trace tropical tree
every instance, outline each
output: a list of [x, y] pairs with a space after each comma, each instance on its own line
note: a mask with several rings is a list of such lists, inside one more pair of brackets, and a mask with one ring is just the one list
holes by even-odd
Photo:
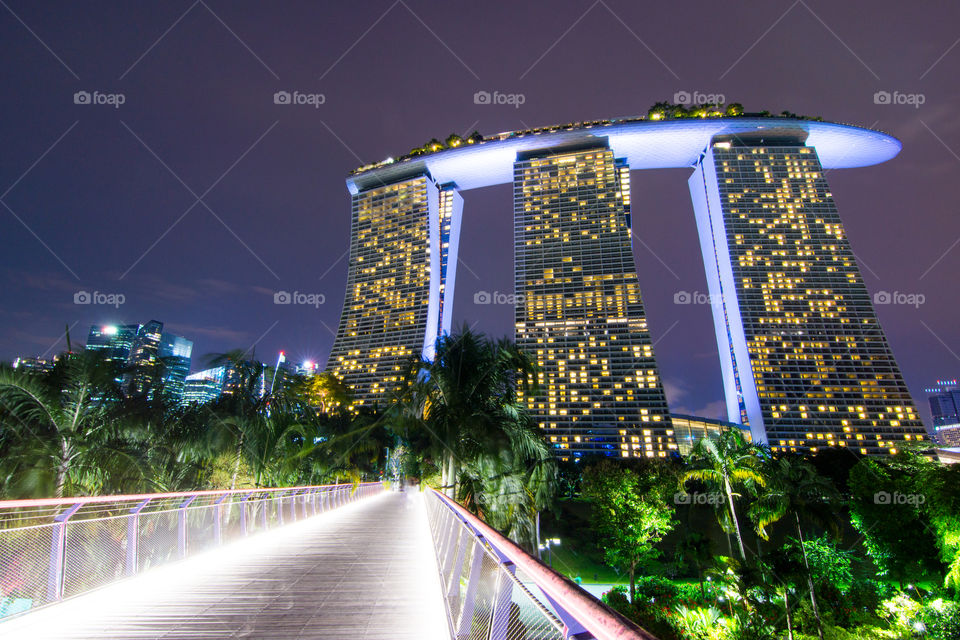
[[777, 459], [768, 459], [763, 468], [766, 483], [748, 512], [758, 535], [765, 540], [769, 540], [768, 526], [786, 517], [795, 529], [804, 564], [813, 613], [817, 623], [819, 639], [823, 639], [823, 629], [811, 567], [802, 521], [816, 521], [822, 525], [829, 526], [836, 530], [834, 510], [839, 503], [839, 496], [829, 480], [819, 475], [811, 464], [796, 456], [784, 456]]
[[0, 371], [0, 406], [3, 418], [3, 437], [8, 445], [8, 456], [4, 461], [7, 490], [49, 493], [44, 487], [52, 485], [52, 492], [57, 498], [68, 494], [96, 492], [108, 465], [107, 457], [118, 459], [123, 456], [123, 437], [116, 419], [117, 405], [122, 396], [116, 383], [117, 369], [91, 353], [86, 352], [62, 357], [51, 375], [43, 378], [11, 370]]
[[657, 472], [641, 474], [614, 461], [603, 460], [584, 471], [583, 496], [591, 502], [593, 527], [607, 562], [611, 565], [626, 568], [630, 583], [630, 598], [633, 603], [636, 593], [635, 577], [638, 568], [660, 555], [655, 546], [676, 524], [673, 507], [668, 498], [672, 496], [671, 488], [675, 485], [675, 480]]
[[694, 531], [688, 531], [681, 541], [677, 544], [677, 554], [692, 565], [696, 570], [702, 597], [706, 598], [706, 593], [704, 583], [705, 572], [713, 557], [713, 546], [710, 539], [702, 534]]
[[717, 440], [703, 438], [696, 443], [687, 461], [690, 467], [681, 477], [681, 485], [685, 485], [688, 481], [695, 480], [722, 491], [725, 498], [726, 512], [729, 516], [729, 526], [735, 533], [741, 559], [747, 561], [734, 499], [741, 495], [735, 491], [740, 487], [762, 487], [767, 483], [760, 470], [760, 460], [757, 449], [746, 442], [739, 430], [731, 429], [722, 432]]
[[935, 537], [927, 515], [922, 507], [926, 497], [915, 481], [917, 470], [915, 462], [907, 458], [888, 460], [868, 459], [864, 458], [851, 470], [848, 484], [850, 491], [849, 504], [851, 523], [861, 533], [867, 554], [876, 566], [879, 576], [897, 580], [902, 588], [914, 576], [940, 573], [942, 567], [938, 556]]
[[509, 449], [517, 459], [538, 461], [543, 458], [544, 446], [542, 437], [526, 417], [526, 410], [518, 396], [518, 389], [529, 395], [535, 389], [531, 381], [536, 367], [510, 340], [491, 341], [465, 327], [457, 334], [438, 339], [433, 361], [415, 360], [410, 364], [402, 386], [397, 390], [393, 406], [389, 410], [392, 429], [408, 438], [423, 438], [427, 450], [439, 464], [444, 492], [455, 498], [460, 465], [483, 454]]

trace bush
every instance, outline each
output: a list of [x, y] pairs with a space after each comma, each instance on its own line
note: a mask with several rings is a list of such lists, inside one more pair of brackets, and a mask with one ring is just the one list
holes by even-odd
[[678, 586], [666, 579], [656, 576], [646, 576], [635, 579], [636, 603], [639, 605], [656, 602], [658, 604], [668, 605], [672, 606], [672, 601], [679, 595], [680, 589]]
[[919, 614], [919, 620], [926, 628], [926, 638], [933, 640], [955, 640], [960, 638], [960, 604], [949, 600], [937, 599], [924, 606]]

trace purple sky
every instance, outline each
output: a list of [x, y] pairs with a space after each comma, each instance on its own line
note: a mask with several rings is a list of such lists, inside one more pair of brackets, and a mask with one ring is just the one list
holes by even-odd
[[[345, 283], [350, 201], [343, 181], [351, 169], [455, 132], [489, 133], [551, 124], [640, 114], [679, 91], [720, 94], [750, 110], [788, 111], [881, 129], [903, 140], [900, 156], [878, 167], [830, 171], [829, 180], [869, 290], [923, 295], [922, 304], [879, 305], [878, 314], [922, 413], [929, 415], [923, 388], [939, 377], [960, 376], [957, 275], [960, 264], [960, 221], [954, 188], [960, 178], [960, 3], [849, 2], [640, 3], [623, 0], [519, 2], [388, 1], [340, 2], [34, 2], [3, 0], [0, 4], [0, 50], [4, 81], [0, 115], [0, 239], [0, 359], [61, 351], [65, 323], [80, 343], [92, 323], [160, 321], [195, 342], [195, 368], [204, 354], [254, 345], [259, 358], [271, 361], [282, 348], [295, 358], [325, 362], [339, 318]], [[723, 413], [717, 349], [708, 306], [673, 304], [676, 291], [705, 292], [706, 285], [686, 182], [689, 170], [633, 172], [634, 231], [657, 255], [636, 243], [635, 254], [658, 358], [673, 410], [719, 417]], [[466, 192], [454, 320], [497, 335], [512, 331], [512, 307], [473, 305], [476, 291], [512, 291], [512, 215], [510, 186]], [[273, 305], [276, 290], [324, 294], [321, 307]], [[524, 94], [524, 105], [476, 105], [472, 96], [479, 90]], [[320, 107], [273, 104], [279, 90], [324, 94]], [[75, 305], [75, 292], [123, 294], [123, 306]], [[123, 105], [73, 104], [77, 91], [123, 94]], [[875, 104], [876, 91], [896, 92], [911, 104]]]

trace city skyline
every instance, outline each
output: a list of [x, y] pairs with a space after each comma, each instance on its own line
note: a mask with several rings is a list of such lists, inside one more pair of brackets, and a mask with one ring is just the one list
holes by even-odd
[[[30, 29], [6, 12], [0, 24], [7, 58], [35, 63], [28, 73], [11, 66], [12, 96], [4, 108], [8, 150], [0, 167], [6, 208], [2, 232], [8, 238], [0, 358], [54, 353], [63, 347], [62, 327], [128, 323], [142, 318], [163, 317], [171, 330], [196, 340], [195, 354], [250, 348], [271, 355], [284, 348], [301, 359], [324, 361], [334, 341], [347, 271], [343, 253], [350, 230], [342, 178], [348, 170], [453, 131], [491, 133], [534, 125], [640, 113], [657, 100], [719, 93], [751, 110], [784, 108], [885, 130], [904, 141], [904, 152], [892, 162], [855, 172], [831, 170], [829, 180], [870, 295], [890, 294], [876, 310], [922, 414], [929, 416], [921, 391], [930, 379], [958, 369], [956, 311], [947, 292], [960, 259], [951, 245], [960, 232], [948, 196], [960, 134], [949, 114], [956, 95], [955, 7], [916, 16], [885, 2], [870, 6], [879, 23], [874, 32], [858, 34], [859, 10], [819, 3], [752, 8], [653, 8], [653, 17], [621, 2], [540, 14], [533, 8], [502, 5], [481, 19], [436, 5], [410, 5], [413, 12], [389, 2], [366, 11], [337, 7], [321, 12], [291, 4], [289, 15], [261, 27], [253, 5], [197, 7], [158, 41], [187, 8], [131, 9], [99, 23], [68, 5], [47, 12], [14, 3], [9, 6]], [[638, 271], [651, 274], [643, 292], [670, 405], [719, 417], [723, 396], [709, 305], [694, 302], [708, 293], [686, 200], [685, 171], [632, 172], [633, 189], [649, 204], [639, 215], [634, 251]], [[469, 320], [496, 336], [510, 334], [513, 308], [472, 304], [477, 292], [511, 293], [513, 276], [500, 257], [510, 251], [510, 190], [494, 187], [469, 194], [463, 226], [485, 253], [463, 245], [453, 325]], [[607, 63], [621, 60], [602, 46], [611, 38], [622, 41], [629, 82], [616, 64], [599, 65], [578, 92], [559, 90], [578, 54], [592, 49]], [[650, 18], [685, 25], [693, 44], [682, 48], [646, 27]], [[277, 91], [323, 92], [323, 105], [274, 104]], [[78, 291], [125, 295], [120, 307], [72, 304]], [[74, 92], [124, 93], [123, 105], [74, 104]], [[273, 305], [277, 291], [324, 294], [324, 304]], [[414, 60], [433, 59], [446, 84], [416, 75]], [[887, 26], [903, 21], [924, 23], [923, 43]], [[491, 52], [486, 34], [494, 27], [503, 31], [503, 45]], [[824, 91], [823, 78], [842, 73], [845, 85]], [[525, 96], [522, 104], [495, 103], [495, 93]], [[895, 102], [897, 95], [924, 94], [922, 106]], [[356, 85], [356, 71], [374, 69], [371, 85]], [[424, 36], [413, 40], [396, 36], [398, 25]], [[677, 293], [689, 293], [692, 305], [674, 304]], [[293, 23], [319, 28], [319, 41]], [[491, 94], [490, 104], [474, 102], [481, 90]], [[793, 46], [807, 52], [800, 60], [786, 53]], [[377, 63], [385, 46], [395, 59]], [[272, 34], [281, 28], [286, 35], [282, 46]]]

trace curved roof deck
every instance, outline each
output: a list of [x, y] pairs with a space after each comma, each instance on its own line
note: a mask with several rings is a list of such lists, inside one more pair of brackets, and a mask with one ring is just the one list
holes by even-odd
[[435, 152], [380, 166], [351, 175], [346, 181], [351, 194], [427, 171], [440, 183], [456, 182], [460, 191], [513, 182], [513, 169], [518, 153], [540, 149], [607, 142], [617, 158], [625, 158], [632, 169], [691, 168], [715, 135], [733, 135], [768, 136], [774, 139], [787, 136], [805, 137], [807, 146], [815, 146], [824, 169], [863, 167], [884, 162], [896, 156], [902, 145], [896, 138], [881, 132], [855, 126], [828, 122], [777, 117], [717, 117], [701, 119], [611, 121], [572, 127], [503, 134], [481, 142]]

